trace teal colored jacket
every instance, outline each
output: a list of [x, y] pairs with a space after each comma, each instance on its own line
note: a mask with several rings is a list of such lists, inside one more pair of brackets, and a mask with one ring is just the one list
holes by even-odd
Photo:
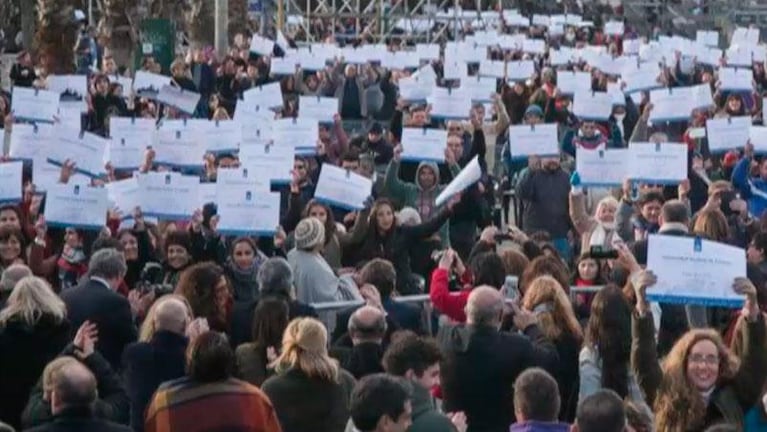
[[[421, 216], [423, 222], [438, 215], [439, 209], [434, 205], [434, 201], [444, 188], [444, 185], [439, 184], [440, 180], [439, 173], [439, 168], [436, 163], [430, 162], [421, 162], [418, 167], [416, 173], [416, 182], [418, 181], [420, 171], [425, 167], [429, 167], [435, 172], [436, 178], [436, 186], [428, 190], [424, 190], [417, 183], [403, 182], [399, 177], [400, 162], [392, 160], [387, 168], [386, 173], [383, 194], [399, 204], [403, 207], [411, 207], [417, 210]], [[439, 232], [443, 247], [447, 248], [450, 244], [449, 239], [449, 223], [445, 223]], [[449, 168], [453, 177], [457, 176], [461, 170], [460, 166], [456, 164], [452, 164]], [[422, 210], [423, 206], [430, 206], [431, 210], [425, 218]]]
[[411, 401], [412, 407], [412, 424], [407, 432], [455, 432], [457, 430], [450, 420], [443, 414], [437, 411], [429, 390], [416, 383], [412, 383], [412, 397]]

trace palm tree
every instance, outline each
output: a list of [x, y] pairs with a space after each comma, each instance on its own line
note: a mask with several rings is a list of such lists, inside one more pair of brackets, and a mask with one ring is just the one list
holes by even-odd
[[74, 9], [68, 0], [37, 0], [37, 10], [38, 16], [35, 46], [40, 59], [40, 64], [46, 69], [49, 74], [62, 74], [71, 73], [74, 69], [74, 49], [77, 38], [78, 26], [74, 19]]

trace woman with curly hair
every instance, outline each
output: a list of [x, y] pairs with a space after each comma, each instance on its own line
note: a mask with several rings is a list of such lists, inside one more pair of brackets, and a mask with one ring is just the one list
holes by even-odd
[[228, 281], [222, 268], [211, 262], [204, 262], [190, 266], [181, 273], [175, 293], [184, 297], [189, 302], [195, 318], [206, 318], [211, 330], [223, 332], [228, 331], [229, 327], [232, 296]]
[[537, 316], [540, 329], [547, 338], [555, 344], [559, 357], [559, 368], [554, 376], [557, 380], [561, 398], [561, 403], [559, 419], [570, 423], [574, 418], [577, 405], [578, 362], [579, 348], [583, 340], [583, 333], [567, 294], [557, 280], [550, 276], [542, 276], [532, 281], [522, 303], [523, 308], [531, 311]]
[[579, 387], [579, 402], [601, 389], [609, 389], [614, 391], [623, 399], [628, 399], [649, 411], [635, 376], [628, 367], [631, 356], [631, 308], [621, 288], [609, 283], [597, 293], [592, 303], [591, 315], [585, 331], [585, 341], [579, 355], [580, 382]]
[[299, 318], [292, 321], [285, 330], [282, 340], [281, 354], [272, 364], [277, 375], [266, 380], [262, 387], [263, 392], [268, 396], [273, 405], [284, 431], [343, 432], [349, 419], [349, 406], [351, 394], [355, 381], [352, 375], [340, 368], [337, 361], [329, 356], [327, 351], [328, 335], [326, 328], [321, 322], [312, 318]]
[[747, 322], [745, 331], [746, 346], [743, 357], [739, 359], [726, 347], [719, 333], [710, 329], [697, 329], [689, 331], [677, 340], [667, 357], [659, 365], [655, 346], [654, 329], [645, 291], [657, 281], [650, 271], [637, 270], [637, 277], [632, 277], [632, 285], [636, 291], [637, 301], [633, 318], [634, 351], [632, 355], [632, 364], [638, 375], [649, 402], [654, 406], [656, 430], [667, 432], [682, 432], [702, 430], [721, 421], [737, 425], [738, 430], [743, 430], [745, 412], [753, 407], [761, 395], [762, 384], [767, 378], [767, 346], [767, 333], [763, 315], [759, 312], [755, 286], [747, 278], [736, 278], [732, 289], [746, 298], [742, 313]]

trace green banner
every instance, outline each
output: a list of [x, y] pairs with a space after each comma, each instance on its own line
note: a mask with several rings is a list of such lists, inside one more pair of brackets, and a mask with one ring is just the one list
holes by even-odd
[[175, 57], [176, 34], [174, 24], [171, 20], [163, 19], [146, 19], [142, 21], [140, 28], [140, 37], [136, 53], [135, 66], [135, 70], [140, 70], [142, 60], [145, 55], [153, 55], [155, 59], [162, 67], [163, 74], [170, 75], [170, 66]]

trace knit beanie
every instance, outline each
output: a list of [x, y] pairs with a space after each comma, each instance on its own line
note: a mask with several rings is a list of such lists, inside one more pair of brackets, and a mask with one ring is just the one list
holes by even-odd
[[300, 250], [312, 250], [317, 246], [324, 243], [325, 231], [323, 224], [318, 219], [313, 217], [302, 219], [296, 228], [294, 234], [296, 248]]

